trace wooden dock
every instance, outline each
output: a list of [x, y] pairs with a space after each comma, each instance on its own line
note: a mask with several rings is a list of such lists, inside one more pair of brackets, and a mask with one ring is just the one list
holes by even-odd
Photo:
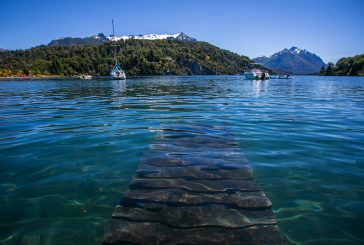
[[142, 159], [138, 169], [129, 186], [129, 190], [125, 193], [106, 227], [103, 244], [288, 244], [287, 240], [279, 231], [271, 208], [272, 204], [263, 191], [257, 187], [252, 171], [237, 142], [221, 127], [175, 125], [163, 128], [155, 141]]

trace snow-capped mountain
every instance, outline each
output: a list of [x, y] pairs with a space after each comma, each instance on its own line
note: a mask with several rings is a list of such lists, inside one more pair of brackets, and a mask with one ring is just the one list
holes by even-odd
[[181, 33], [173, 34], [156, 34], [138, 35], [118, 36], [112, 36], [107, 37], [107, 39], [112, 41], [125, 40], [131, 39], [150, 40], [171, 40], [190, 41], [195, 41], [197, 40], [191, 37], [190, 37], [182, 32]]
[[268, 57], [264, 56], [253, 59], [256, 63], [260, 63], [266, 67], [278, 72], [284, 73], [297, 74], [314, 74], [319, 72], [322, 66], [326, 65], [325, 64], [320, 57], [315, 54], [310, 52], [305, 49], [301, 49], [297, 47], [292, 47], [289, 49], [284, 49]]
[[107, 37], [102, 33], [88, 37], [83, 38], [79, 38], [67, 37], [53, 40], [47, 45], [52, 46], [64, 46], [87, 45], [95, 45], [100, 44], [106, 41], [114, 41], [134, 39], [145, 40], [167, 40], [190, 41], [196, 41], [196, 39], [189, 36], [182, 32], [175, 34], [155, 34], [139, 35], [117, 36], [113, 36], [111, 35]]

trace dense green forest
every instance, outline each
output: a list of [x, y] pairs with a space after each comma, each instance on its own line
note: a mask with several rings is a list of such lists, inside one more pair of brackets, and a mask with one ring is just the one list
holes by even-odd
[[128, 40], [116, 42], [108, 42], [98, 45], [68, 46], [40, 46], [25, 50], [5, 51], [0, 51], [0, 76], [9, 76], [13, 75], [20, 76], [23, 74], [36, 76], [43, 75], [53, 75], [70, 76], [84, 74], [99, 75], [104, 76], [108, 75], [114, 64], [113, 58], [115, 45], [117, 50], [117, 58], [120, 65], [126, 71], [127, 75], [163, 75], [167, 74], [176, 75], [190, 75], [195, 74], [199, 75], [218, 74], [239, 74], [250, 68], [251, 63], [249, 58], [216, 47], [206, 42], [191, 42], [159, 40]]
[[322, 67], [320, 71], [320, 75], [329, 76], [364, 76], [364, 54], [363, 54], [352, 57], [340, 58], [336, 64], [334, 64], [330, 62], [326, 67]]

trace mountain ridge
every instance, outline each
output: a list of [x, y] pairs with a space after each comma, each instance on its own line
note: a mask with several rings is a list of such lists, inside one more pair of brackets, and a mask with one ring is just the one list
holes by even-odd
[[270, 56], [264, 56], [258, 57], [253, 59], [254, 62], [259, 63], [266, 67], [271, 69], [279, 73], [298, 74], [302, 75], [313, 74], [319, 74], [320, 70], [325, 64], [319, 56], [306, 50], [307, 49], [301, 49], [295, 46], [293, 46], [289, 49], [286, 48]]
[[136, 35], [132, 35], [116, 36], [110, 35], [106, 37], [103, 33], [101, 33], [87, 37], [82, 38], [78, 37], [64, 37], [53, 40], [46, 45], [50, 46], [66, 46], [89, 45], [99, 45], [107, 41], [115, 41], [135, 39], [136, 40], [172, 40], [192, 42], [197, 41], [195, 38], [193, 38], [182, 32], [174, 34], [154, 34]]

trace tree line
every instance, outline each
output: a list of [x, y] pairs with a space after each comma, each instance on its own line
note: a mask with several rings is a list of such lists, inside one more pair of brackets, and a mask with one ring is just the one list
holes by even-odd
[[326, 65], [328, 66], [323, 66], [320, 71], [320, 75], [327, 76], [364, 76], [364, 54], [360, 54], [362, 55], [357, 55], [353, 57], [348, 57], [339, 59], [336, 64], [330, 62]]
[[187, 42], [171, 40], [122, 40], [117, 42], [108, 42], [98, 45], [66, 46], [40, 46], [25, 50], [5, 51], [0, 51], [0, 76], [16, 76], [27, 75], [38, 76], [45, 75], [72, 76], [84, 74], [103, 76], [107, 76], [114, 65], [114, 49], [116, 44], [116, 57], [120, 66], [126, 71], [127, 75], [192, 75], [227, 74], [240, 74], [251, 68], [251, 62], [249, 58], [245, 56], [241, 56], [232, 52], [218, 48], [206, 42]]

